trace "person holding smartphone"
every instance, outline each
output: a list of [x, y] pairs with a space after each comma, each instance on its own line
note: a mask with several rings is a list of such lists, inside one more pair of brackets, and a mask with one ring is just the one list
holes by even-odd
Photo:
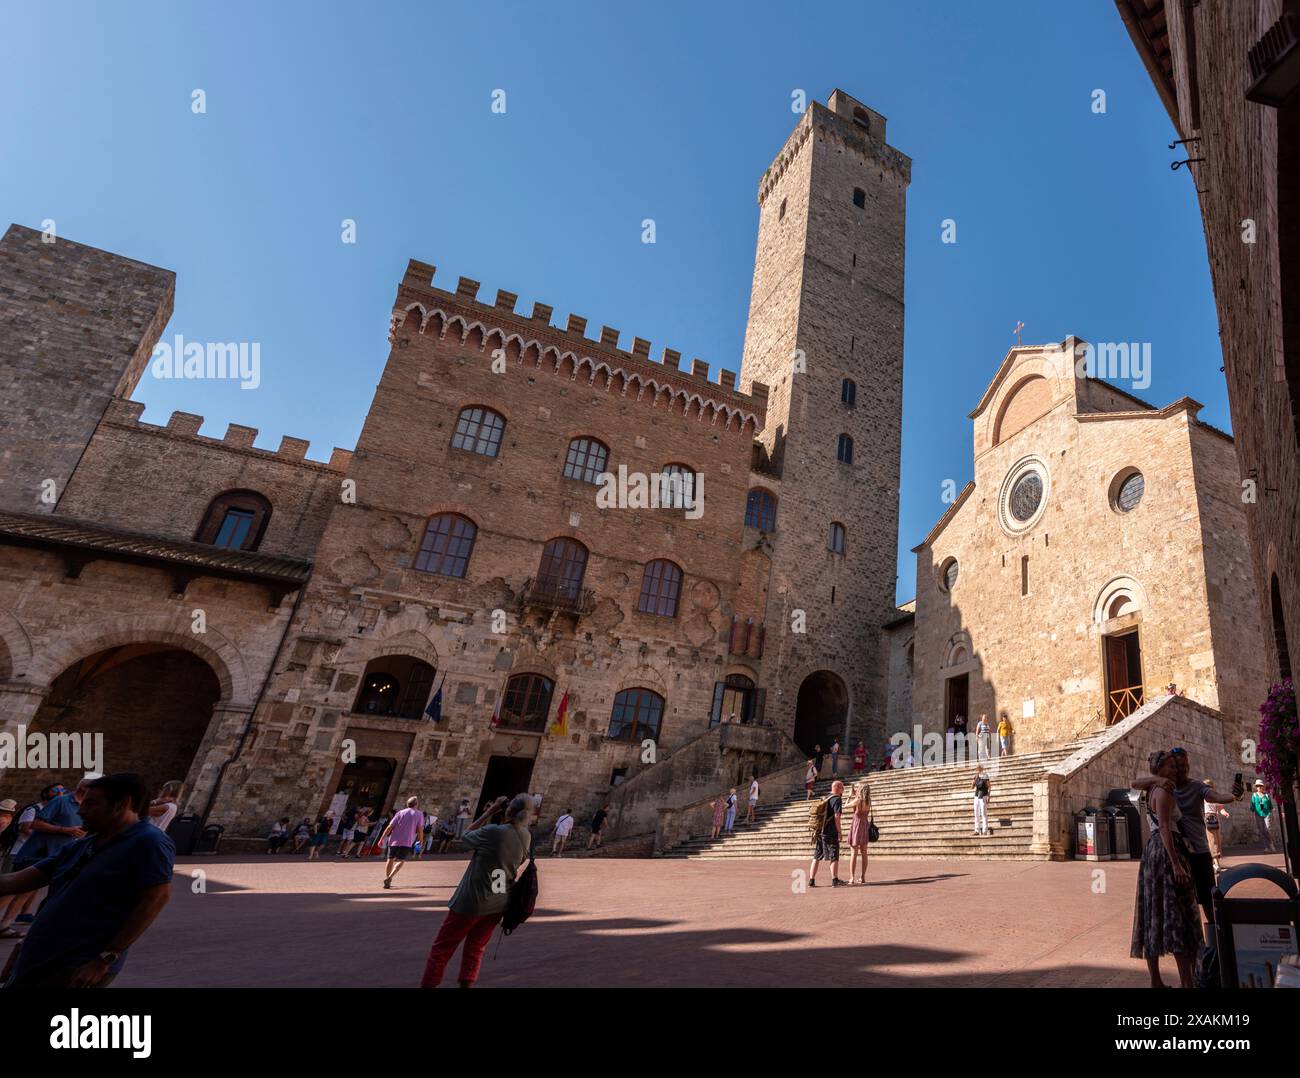
[[1214, 859], [1212, 855], [1205, 823], [1205, 806], [1229, 803], [1240, 800], [1244, 792], [1241, 773], [1235, 776], [1231, 794], [1215, 791], [1202, 780], [1193, 780], [1190, 776], [1190, 759], [1185, 749], [1176, 746], [1167, 751], [1172, 760], [1170, 775], [1158, 774], [1134, 780], [1133, 788], [1147, 794], [1158, 785], [1175, 796], [1180, 813], [1177, 825], [1186, 843], [1187, 857], [1196, 887], [1197, 898], [1208, 926], [1215, 924], [1211, 895], [1215, 885]]

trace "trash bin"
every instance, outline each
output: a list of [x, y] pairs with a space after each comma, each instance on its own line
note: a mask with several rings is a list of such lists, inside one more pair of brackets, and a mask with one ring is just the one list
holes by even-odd
[[202, 832], [192, 850], [192, 854], [217, 854], [219, 843], [224, 830], [222, 825], [211, 824], [203, 828]]
[[201, 819], [197, 814], [184, 814], [176, 817], [167, 829], [167, 834], [173, 841], [176, 847], [177, 855], [187, 856], [193, 853], [195, 844], [199, 835]]
[[[1138, 804], [1141, 795], [1129, 789], [1112, 789], [1107, 796], [1107, 805], [1119, 815], [1127, 825], [1127, 849], [1130, 859], [1139, 859], [1145, 846], [1142, 815]], [[1116, 823], [1117, 831], [1121, 825], [1117, 818]]]
[[1107, 805], [1101, 810], [1107, 819], [1107, 826], [1109, 834], [1109, 844], [1112, 860], [1131, 860], [1131, 855], [1129, 845], [1129, 827], [1122, 806]]
[[1075, 813], [1076, 829], [1076, 846], [1075, 859], [1098, 861], [1110, 859], [1109, 828], [1106, 816], [1093, 807]]

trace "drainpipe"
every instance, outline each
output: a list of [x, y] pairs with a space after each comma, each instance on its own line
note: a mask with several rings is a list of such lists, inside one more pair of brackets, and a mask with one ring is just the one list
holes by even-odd
[[222, 784], [227, 769], [241, 754], [252, 726], [255, 715], [263, 700], [270, 682], [277, 668], [286, 642], [313, 574], [309, 571], [309, 575], [299, 588], [289, 617], [270, 666], [256, 697], [232, 754], [222, 763], [210, 794], [201, 815], [200, 832], [206, 826], [213, 806]]

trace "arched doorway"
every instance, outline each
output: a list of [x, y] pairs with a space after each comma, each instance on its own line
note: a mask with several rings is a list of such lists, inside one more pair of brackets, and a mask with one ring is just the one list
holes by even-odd
[[845, 738], [848, 709], [848, 689], [839, 676], [829, 671], [822, 670], [809, 675], [801, 684], [798, 692], [793, 739], [803, 752], [812, 755], [819, 743], [823, 751], [828, 751], [835, 738]]
[[[6, 792], [22, 800], [32, 800], [42, 787], [59, 780], [70, 785], [95, 763], [104, 772], [130, 771], [142, 775], [152, 793], [167, 780], [186, 780], [222, 689], [215, 674], [207, 664], [187, 650], [161, 643], [133, 643], [105, 649], [74, 662], [55, 679], [27, 729], [29, 734], [45, 735], [51, 745], [56, 743], [53, 735], [77, 735], [82, 751], [79, 768], [67, 766], [67, 758], [58, 766], [10, 770], [6, 776]], [[93, 754], [96, 735], [102, 735], [102, 760], [86, 759]], [[63, 737], [63, 745], [70, 746], [71, 738]]]

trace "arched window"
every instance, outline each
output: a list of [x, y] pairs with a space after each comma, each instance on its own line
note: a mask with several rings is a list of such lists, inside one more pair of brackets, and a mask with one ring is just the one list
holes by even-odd
[[463, 409], [460, 413], [451, 445], [455, 448], [490, 457], [496, 457], [499, 453], [505, 425], [505, 418], [494, 411], [481, 407], [473, 406]]
[[745, 526], [757, 528], [765, 533], [775, 531], [776, 497], [763, 488], [753, 488], [748, 492], [745, 515]]
[[605, 472], [608, 458], [608, 448], [598, 440], [584, 437], [571, 440], [569, 446], [563, 472], [565, 477], [592, 484], [598, 484], [600, 475]]
[[855, 407], [856, 401], [856, 383], [851, 379], [846, 378], [842, 380], [842, 403], [846, 406], [851, 408]]
[[667, 560], [654, 560], [645, 566], [637, 610], [643, 613], [666, 617], [675, 617], [677, 610], [682, 578], [682, 572], [678, 566]]
[[838, 441], [837, 458], [840, 462], [847, 464], [852, 464], [853, 460], [853, 440], [851, 436], [847, 434], [841, 434]]
[[420, 719], [431, 695], [435, 671], [431, 665], [412, 656], [390, 655], [374, 659], [367, 665], [353, 709], [354, 713], [368, 714], [407, 719]]
[[264, 496], [250, 490], [235, 490], [222, 493], [211, 502], [195, 536], [195, 541], [213, 545], [224, 549], [252, 551], [258, 549], [271, 515], [271, 504]]
[[428, 523], [414, 565], [416, 570], [459, 578], [464, 577], [476, 537], [476, 526], [464, 516], [449, 513], [433, 516]]
[[844, 526], [838, 522], [832, 522], [830, 526], [828, 540], [828, 549], [833, 553], [843, 555], [845, 552], [845, 540], [846, 534]]
[[660, 735], [664, 705], [664, 698], [646, 688], [635, 688], [620, 691], [615, 697], [607, 738], [638, 742], [648, 738], [657, 741]]
[[563, 537], [550, 540], [544, 547], [538, 572], [538, 587], [544, 591], [554, 592], [558, 598], [576, 599], [581, 591], [588, 555], [587, 548], [573, 539]]
[[659, 503], [662, 508], [694, 509], [695, 505], [696, 474], [689, 466], [677, 463], [670, 463], [664, 467], [660, 475], [660, 490]]
[[554, 684], [550, 679], [538, 674], [529, 673], [512, 676], [507, 682], [500, 715], [500, 727], [540, 733], [545, 733]]

